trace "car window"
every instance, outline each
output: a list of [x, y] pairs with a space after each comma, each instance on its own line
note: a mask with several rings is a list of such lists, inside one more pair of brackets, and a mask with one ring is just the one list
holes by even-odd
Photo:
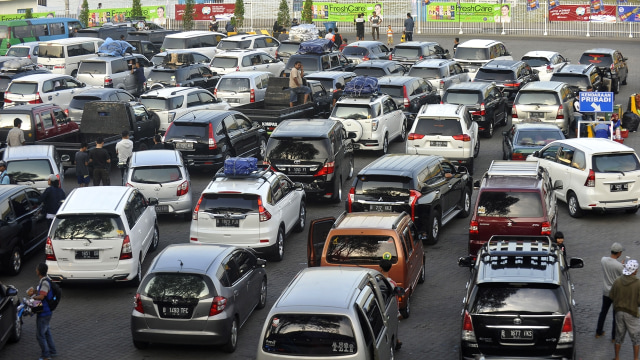
[[183, 177], [179, 167], [174, 165], [162, 165], [160, 166], [145, 166], [133, 168], [131, 177], [131, 181], [139, 183], [155, 183], [160, 184], [178, 181], [183, 179]]
[[252, 65], [252, 56], [244, 56], [242, 60], [242, 66], [244, 67], [248, 67]]
[[123, 92], [118, 92], [117, 95], [119, 100], [128, 101], [134, 101], [135, 99], [134, 97], [127, 93]]
[[325, 160], [330, 158], [330, 154], [328, 152], [327, 139], [321, 139], [299, 140], [287, 137], [283, 138], [273, 137], [272, 135], [267, 145], [267, 158], [272, 161], [277, 160], [298, 160], [324, 162]]
[[246, 194], [224, 193], [220, 194], [214, 193], [206, 193], [202, 195], [202, 199], [199, 211], [215, 214], [221, 212], [229, 212], [229, 209], [233, 209], [233, 214], [244, 214], [258, 211], [258, 195], [250, 194]]
[[515, 100], [516, 105], [560, 105], [560, 100], [556, 92], [548, 91], [550, 92], [534, 91], [519, 91], [516, 99]]
[[385, 309], [387, 304], [388, 305], [395, 295], [393, 292], [393, 287], [386, 278], [386, 277], [381, 274], [377, 274], [375, 278], [383, 298], [385, 306], [384, 305]]
[[228, 281], [229, 286], [233, 285], [235, 283], [240, 279], [240, 275], [239, 270], [237, 265], [234, 260], [233, 262], [232, 256], [228, 256], [223, 263], [224, 270]]
[[257, 38], [259, 39], [255, 39], [254, 44], [254, 48], [263, 48], [267, 47], [265, 40], [262, 38]]
[[113, 93], [109, 95], [108, 100], [111, 101], [117, 101], [119, 100], [117, 94]]
[[405, 228], [403, 231], [401, 236], [400, 236], [403, 249], [405, 258], [405, 261], [407, 261], [409, 256], [413, 254], [413, 244], [410, 237], [408, 228]]
[[557, 155], [557, 160], [556, 160], [559, 164], [567, 166], [571, 166], [571, 163], [573, 159], [574, 149], [569, 147], [561, 147]]
[[233, 255], [233, 259], [236, 263], [241, 277], [248, 273], [256, 267], [257, 263], [257, 258], [250, 252], [244, 249], [238, 249]]
[[63, 110], [59, 109], [55, 109], [53, 110], [55, 122], [58, 124], [64, 123], [67, 119], [67, 117]]
[[223, 121], [223, 123], [229, 133], [233, 132], [234, 131], [240, 130], [240, 129], [233, 115], [228, 115]]
[[189, 93], [187, 97], [187, 107], [192, 107], [200, 105], [200, 99], [197, 93]]
[[[353, 105], [341, 103], [337, 103], [331, 116], [344, 119], [364, 119], [371, 118], [373, 114], [372, 115], [371, 109], [368, 104], [357, 105]], [[377, 117], [377, 111], [376, 114]]]
[[332, 237], [327, 246], [326, 257], [327, 262], [335, 264], [378, 264], [379, 260], [384, 258], [389, 260], [395, 264], [398, 260], [398, 256], [395, 241], [393, 237], [384, 235], [337, 235]]
[[112, 72], [115, 73], [125, 72], [129, 71], [128, 65], [126, 61], [122, 60], [118, 59], [120, 60], [115, 60], [111, 62]]
[[560, 146], [561, 145], [553, 145], [541, 151], [540, 156], [540, 158], [548, 160], [555, 162], [556, 160], [557, 153]]
[[367, 320], [373, 331], [374, 338], [378, 339], [382, 333], [385, 326], [380, 306], [379, 306], [378, 302], [373, 294], [371, 294], [366, 300], [365, 304], [363, 304], [362, 309], [365, 312]]
[[383, 113], [386, 114], [390, 113], [396, 110], [395, 102], [394, 101], [390, 99], [386, 99], [383, 103]]
[[166, 299], [181, 299], [185, 300], [192, 299], [202, 299], [210, 296], [209, 286], [202, 276], [198, 274], [178, 273], [164, 273], [154, 273], [149, 276], [142, 288], [141, 295], [147, 296], [155, 300], [162, 301]]
[[32, 206], [28, 199], [26, 195], [23, 191], [21, 191], [15, 195], [11, 196], [11, 205], [15, 214], [17, 218], [21, 217], [28, 213], [32, 208]]
[[543, 217], [543, 212], [541, 199], [539, 192], [507, 191], [482, 191], [478, 200], [477, 212], [478, 216], [485, 217]]
[[0, 220], [7, 222], [9, 222], [15, 219], [15, 215], [10, 205], [10, 202], [5, 200], [0, 202]]
[[235, 114], [235, 119], [238, 125], [239, 129], [246, 131], [252, 128], [252, 122], [241, 115], [237, 114]]
[[276, 47], [279, 45], [278, 40], [277, 42], [274, 38], [268, 37], [266, 37], [263, 39], [266, 44], [267, 47]]
[[53, 172], [49, 160], [43, 159], [34, 159], [32, 160], [13, 160], [7, 162], [7, 172], [11, 178], [17, 182], [38, 181], [46, 181]]
[[270, 192], [271, 196], [270, 203], [274, 204], [280, 201], [283, 197], [283, 193], [281, 188], [280, 187], [280, 183], [279, 181], [275, 181], [271, 186]]
[[[563, 314], [567, 311], [566, 306], [561, 300], [563, 296], [560, 288], [556, 286], [552, 286], [536, 287], [536, 285], [530, 283], [525, 286], [520, 286], [516, 284], [502, 283], [488, 283], [478, 285], [475, 290], [475, 295], [471, 305], [471, 312], [479, 314], [512, 313], [559, 314]], [[524, 260], [520, 259], [517, 259], [512, 263], [519, 264]], [[496, 301], [496, 294], [501, 294], [500, 301]]]
[[340, 60], [339, 56], [335, 55], [333, 55], [330, 57], [331, 61], [331, 67], [338, 67], [342, 64], [340, 64]]
[[416, 134], [449, 136], [458, 135], [462, 133], [462, 128], [459, 120], [454, 118], [453, 119], [431, 118], [418, 118], [418, 122], [414, 131]]
[[53, 127], [54, 124], [52, 115], [50, 111], [48, 111], [40, 113], [44, 127], [45, 127], [45, 129]]
[[274, 59], [274, 58], [266, 54], [262, 54], [260, 55], [261, 59], [261, 62], [266, 64], [267, 63], [271, 63]]
[[64, 85], [65, 89], [69, 89], [80, 88], [81, 86], [81, 84], [75, 80], [71, 79], [68, 79], [64, 80]]
[[216, 102], [215, 98], [211, 95], [209, 93], [203, 92], [199, 92], [197, 95], [199, 96], [201, 104], [211, 104]]
[[616, 173], [640, 170], [640, 164], [635, 153], [612, 153], [610, 154], [600, 154], [592, 156], [592, 167], [595, 172], [605, 173], [608, 172]]
[[581, 170], [585, 170], [586, 168], [586, 162], [585, 155], [583, 151], [579, 150], [575, 151], [573, 156], [573, 160], [570, 167], [575, 168]]
[[460, 104], [469, 105], [478, 104], [482, 103], [482, 97], [481, 93], [474, 91], [459, 91], [461, 90], [450, 91], [448, 90], [444, 95], [443, 102], [450, 104]]

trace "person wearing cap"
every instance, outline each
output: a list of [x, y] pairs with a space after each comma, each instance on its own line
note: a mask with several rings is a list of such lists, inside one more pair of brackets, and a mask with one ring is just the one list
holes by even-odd
[[21, 128], [22, 120], [19, 118], [14, 118], [14, 127], [8, 132], [6, 140], [7, 146], [12, 147], [25, 145], [25, 142], [24, 132]]
[[10, 183], [10, 177], [7, 173], [7, 165], [5, 161], [0, 160], [0, 185], [9, 185]]
[[610, 290], [609, 295], [613, 303], [616, 322], [615, 349], [615, 360], [619, 360], [619, 354], [622, 342], [628, 331], [633, 345], [634, 360], [638, 360], [640, 351], [640, 314], [639, 310], [640, 302], [640, 280], [636, 276], [639, 265], [637, 260], [627, 260], [622, 271], [622, 276], [615, 280]]
[[[609, 256], [602, 257], [601, 262], [603, 273], [603, 293], [601, 310], [598, 319], [596, 333], [595, 337], [598, 338], [604, 336], [604, 323], [610, 307], [611, 307], [612, 301], [608, 294], [615, 280], [622, 275], [624, 265], [617, 260], [619, 259], [625, 249], [620, 243], [616, 242], [611, 245]], [[614, 313], [611, 338], [615, 340], [615, 330], [616, 326], [615, 311], [614, 307]]]
[[48, 185], [49, 185], [41, 195], [39, 200], [44, 206], [44, 210], [46, 214], [46, 219], [48, 219], [50, 224], [61, 205], [62, 201], [67, 197], [64, 191], [60, 186], [59, 180], [57, 176], [53, 174], [51, 174], [48, 179]]

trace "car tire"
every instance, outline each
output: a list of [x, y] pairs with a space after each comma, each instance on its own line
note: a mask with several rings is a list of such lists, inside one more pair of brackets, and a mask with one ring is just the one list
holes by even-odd
[[461, 218], [465, 218], [469, 216], [470, 215], [471, 197], [469, 189], [465, 187], [461, 200], [461, 210], [456, 217]]
[[579, 218], [583, 216], [584, 215], [583, 211], [580, 207], [580, 205], [576, 195], [572, 192], [571, 191], [568, 195], [567, 203], [570, 216], [574, 218]]
[[474, 153], [473, 157], [476, 158], [479, 156], [480, 146], [480, 142], [477, 138], [476, 140], [476, 145], [475, 143]]
[[133, 340], [134, 347], [141, 350], [146, 349], [149, 347], [149, 342], [146, 342]]
[[262, 279], [261, 285], [259, 302], [256, 307], [258, 309], [262, 309], [266, 306], [267, 298], [267, 281], [266, 277]]
[[157, 226], [158, 225], [154, 226], [154, 232], [149, 249], [149, 252], [152, 252], [156, 250], [159, 244], [159, 230]]
[[300, 206], [299, 213], [299, 217], [297, 222], [294, 228], [294, 231], [299, 233], [303, 231], [305, 227], [306, 223], [306, 206], [304, 201], [301, 201]]
[[279, 262], [283, 260], [284, 254], [284, 231], [281, 227], [278, 232], [278, 233], [275, 244], [273, 246], [271, 253], [271, 257], [273, 261]]
[[429, 218], [428, 227], [427, 237], [425, 241], [426, 245], [436, 245], [439, 239], [441, 223], [440, 214], [439, 210], [433, 210]]
[[135, 277], [129, 282], [131, 286], [136, 288], [140, 285], [142, 278], [142, 259], [139, 259], [137, 267], [137, 273]]
[[354, 156], [352, 155], [350, 156], [349, 165], [349, 171], [347, 179], [352, 179], [354, 174]]
[[405, 319], [409, 318], [411, 313], [410, 302], [411, 297], [409, 296], [407, 296], [405, 304], [406, 305], [405, 308], [399, 310], [401, 315], [402, 315], [403, 319]]
[[388, 152], [388, 147], [389, 143], [388, 138], [388, 134], [385, 133], [382, 145], [381, 153], [382, 155], [386, 155]]
[[22, 252], [19, 246], [15, 246], [12, 250], [7, 256], [5, 263], [5, 268], [8, 274], [14, 276], [19, 274], [21, 270], [23, 261], [22, 260]]
[[264, 160], [266, 156], [266, 145], [267, 147], [266, 139], [263, 137], [261, 137], [260, 140], [260, 144], [258, 150], [258, 159], [260, 160]]
[[227, 353], [232, 353], [236, 350], [237, 346], [238, 336], [238, 322], [237, 317], [234, 316], [232, 323], [229, 330], [229, 337], [227, 342], [224, 346], [223, 344], [222, 350]]
[[15, 315], [14, 322], [14, 327], [8, 340], [9, 342], [14, 343], [19, 341], [21, 337], [22, 333], [22, 320], [18, 313], [18, 311], [17, 310]]
[[487, 138], [491, 138], [493, 137], [495, 125], [494, 124], [495, 120], [495, 116], [488, 124], [488, 130], [487, 128], [484, 132], [484, 136]]
[[400, 135], [397, 139], [398, 142], [403, 142], [406, 140], [407, 134], [407, 124], [406, 120], [404, 120], [402, 125], [400, 133]]
[[342, 178], [339, 178], [334, 189], [333, 196], [332, 194], [331, 201], [334, 203], [340, 203], [342, 200], [342, 187], [343, 183], [342, 182]]
[[420, 275], [418, 281], [419, 284], [421, 284], [425, 282], [426, 280], [426, 266], [425, 259], [423, 256], [422, 267], [420, 271]]

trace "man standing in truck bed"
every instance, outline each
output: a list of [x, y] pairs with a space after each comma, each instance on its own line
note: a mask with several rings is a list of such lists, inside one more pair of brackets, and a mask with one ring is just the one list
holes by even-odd
[[305, 94], [304, 100], [304, 104], [309, 101], [309, 96], [312, 90], [307, 86], [303, 86], [302, 79], [304, 75], [303, 64], [299, 61], [297, 61], [291, 71], [289, 85], [291, 93], [290, 98], [290, 107], [294, 107], [295, 104], [298, 100], [298, 94]]

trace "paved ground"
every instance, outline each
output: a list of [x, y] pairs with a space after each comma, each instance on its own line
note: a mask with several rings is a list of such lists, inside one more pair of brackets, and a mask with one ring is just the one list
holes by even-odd
[[[131, 341], [129, 322], [135, 290], [125, 284], [97, 284], [93, 285], [68, 285], [63, 288], [64, 295], [60, 306], [53, 316], [52, 329], [62, 359], [254, 359], [262, 328], [268, 309], [255, 312], [241, 330], [238, 350], [230, 355], [211, 347], [154, 345], [146, 351], [135, 350]], [[427, 247], [427, 282], [419, 287], [412, 301], [412, 317], [401, 322], [400, 334], [405, 346], [397, 354], [397, 359], [457, 359], [460, 334], [460, 312], [469, 270], [457, 267], [457, 257], [466, 255], [468, 219], [458, 219], [446, 225], [439, 245]], [[600, 258], [607, 255], [610, 244], [615, 241], [623, 242], [627, 249], [625, 255], [640, 259], [638, 215], [615, 214], [605, 215], [591, 214], [580, 220], [571, 219], [564, 204], [559, 203], [559, 229], [565, 233], [569, 256], [582, 257], [586, 268], [572, 270], [576, 299], [574, 320], [577, 331], [578, 359], [593, 360], [610, 359], [613, 355], [613, 346], [606, 338], [594, 339], [595, 325], [599, 311], [601, 298], [601, 281]], [[575, 62], [583, 50], [593, 47], [606, 46], [620, 49], [630, 58], [631, 70], [629, 83], [616, 98], [626, 107], [628, 96], [635, 91], [640, 78], [638, 63], [640, 51], [635, 40], [569, 39], [546, 38], [533, 40], [521, 38], [490, 36], [502, 39], [516, 58], [533, 49], [561, 51]], [[269, 308], [295, 274], [306, 265], [306, 232], [289, 237], [286, 241], [285, 260], [280, 263], [268, 263], [267, 270], [269, 281]], [[22, 340], [16, 344], [10, 344], [0, 351], [0, 359], [38, 359], [39, 352], [35, 336], [35, 318], [26, 318]], [[188, 242], [188, 223], [173, 217], [160, 217], [161, 249], [172, 243]], [[45, 257], [42, 251], [26, 261], [24, 271], [16, 278], [1, 274], [0, 281], [14, 285], [22, 292], [36, 283], [35, 265]], [[501, 158], [501, 136], [498, 130], [492, 139], [482, 139], [480, 156], [476, 164], [476, 178], [487, 168], [491, 160]], [[340, 214], [344, 208], [340, 205], [311, 202], [308, 206], [308, 219]], [[192, 171], [193, 189], [199, 195], [210, 179], [211, 173]], [[360, 169], [376, 158], [375, 154], [362, 152], [357, 154], [356, 167]], [[626, 144], [640, 149], [640, 134], [630, 134]], [[450, 49], [453, 37], [428, 37]], [[631, 359], [631, 343], [623, 344], [623, 359]], [[404, 147], [399, 142], [391, 145], [391, 152], [404, 152]], [[115, 169], [112, 173], [112, 182], [116, 183], [120, 173]], [[462, 41], [480, 36], [461, 36]], [[146, 270], [151, 260], [149, 256], [144, 264]], [[610, 315], [605, 328], [610, 329]], [[69, 181], [65, 187], [68, 192], [71, 185]], [[423, 34], [419, 40], [428, 40]], [[68, 179], [73, 179], [71, 170]]]

